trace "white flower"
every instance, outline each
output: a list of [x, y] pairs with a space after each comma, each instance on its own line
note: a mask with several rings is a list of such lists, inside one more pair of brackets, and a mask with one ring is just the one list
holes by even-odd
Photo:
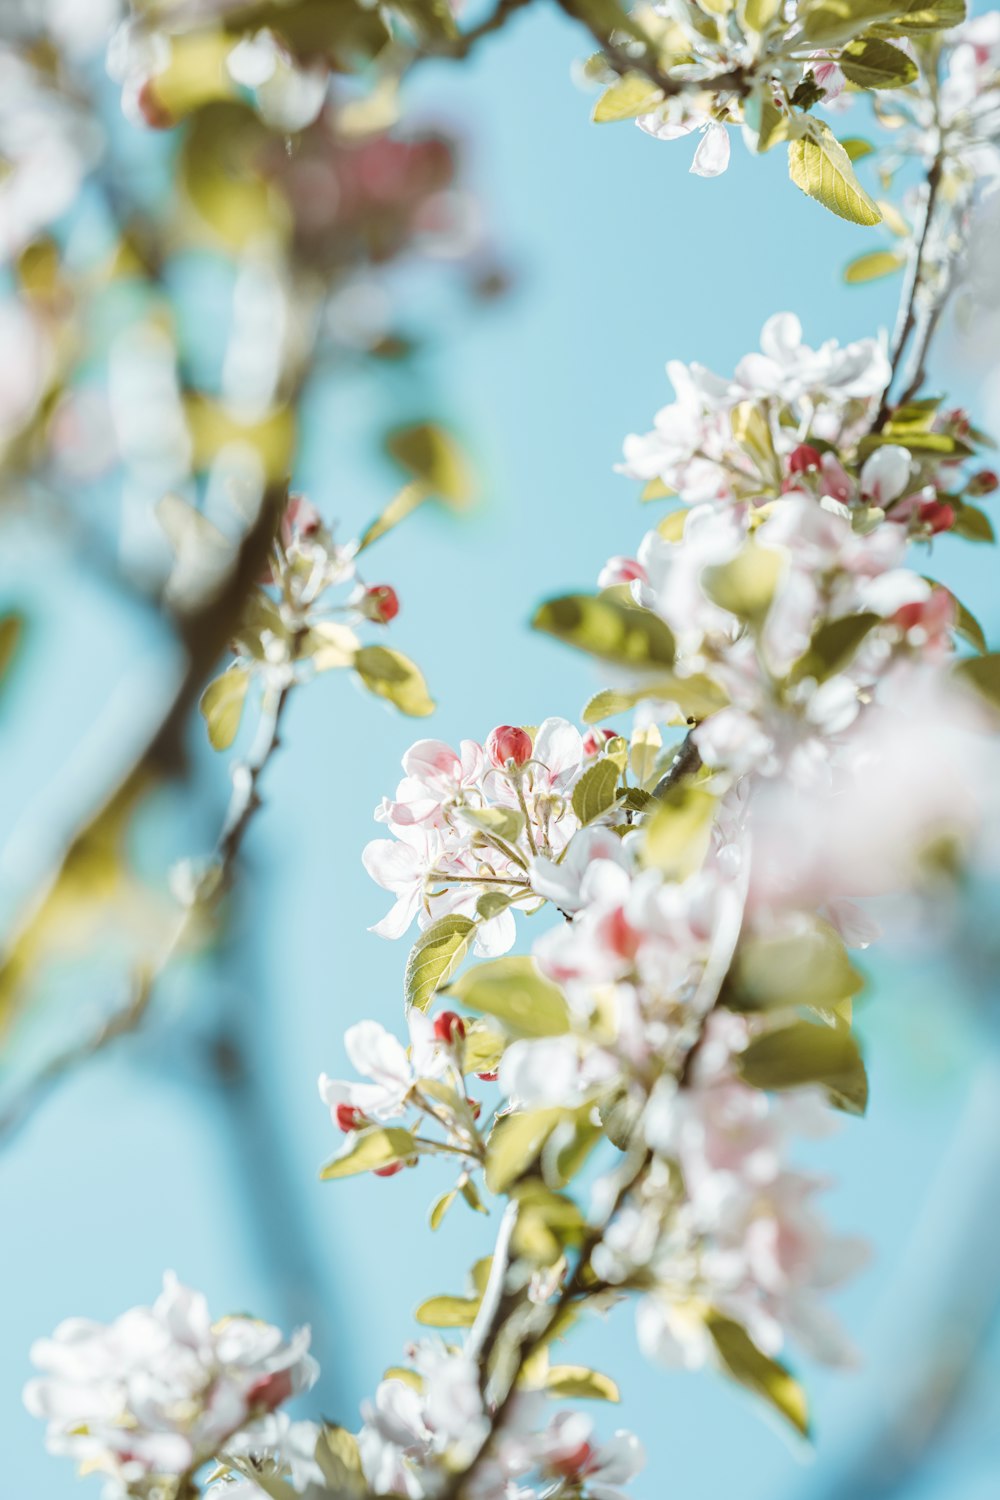
[[367, 1020], [354, 1024], [345, 1034], [345, 1048], [353, 1068], [371, 1081], [367, 1083], [336, 1081], [321, 1073], [319, 1081], [320, 1098], [330, 1108], [334, 1123], [340, 1126], [338, 1108], [345, 1105], [358, 1111], [367, 1119], [381, 1122], [400, 1117], [406, 1112], [412, 1087], [421, 1077], [438, 1077], [447, 1066], [446, 1050], [435, 1036], [432, 1020], [422, 1012], [412, 1008], [408, 1016], [411, 1044], [409, 1055], [397, 1038], [375, 1021]]
[[253, 1431], [254, 1424], [315, 1381], [319, 1369], [308, 1354], [309, 1330], [302, 1329], [286, 1342], [277, 1328], [240, 1315], [212, 1325], [204, 1297], [181, 1286], [172, 1273], [165, 1274], [162, 1294], [152, 1308], [137, 1307], [107, 1326], [75, 1318], [60, 1325], [51, 1338], [39, 1341], [32, 1349], [32, 1360], [44, 1373], [25, 1387], [25, 1402], [31, 1414], [48, 1419], [47, 1447], [109, 1473], [112, 1494], [124, 1494], [128, 1486], [153, 1475], [177, 1476], [212, 1457], [230, 1440]]

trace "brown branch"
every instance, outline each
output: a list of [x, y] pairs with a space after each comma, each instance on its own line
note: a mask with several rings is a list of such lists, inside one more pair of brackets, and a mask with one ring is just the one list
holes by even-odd
[[[645, 77], [668, 98], [691, 92], [734, 93], [742, 97], [750, 92], [753, 81], [752, 70], [740, 65], [707, 77], [678, 77], [664, 71], [649, 40], [637, 36], [643, 48], [643, 52], [634, 54], [625, 46], [615, 41], [612, 33], [604, 30], [593, 14], [588, 0], [555, 0], [558, 7], [572, 19], [585, 27], [596, 43], [608, 64], [619, 77], [638, 72]], [[629, 20], [623, 11], [622, 22]]]
[[[878, 432], [884, 427], [889, 416], [891, 388], [899, 372], [901, 361], [917, 323], [917, 298], [921, 284], [921, 272], [935, 213], [944, 170], [944, 151], [940, 148], [927, 174], [927, 191], [921, 228], [911, 254], [907, 280], [902, 294], [890, 359], [890, 373], [872, 431]], [[904, 405], [923, 381], [923, 365], [933, 327], [924, 339], [918, 367], [920, 376], [915, 385], [910, 385], [896, 404]]]

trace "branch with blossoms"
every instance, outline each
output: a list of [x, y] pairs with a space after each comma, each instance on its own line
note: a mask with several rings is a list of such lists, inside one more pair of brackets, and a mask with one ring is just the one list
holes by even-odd
[[[356, 1079], [320, 1078], [320, 1096], [343, 1143], [320, 1174], [328, 1182], [368, 1172], [387, 1179], [434, 1159], [450, 1176], [428, 1211], [435, 1232], [453, 1211], [503, 1205], [492, 1253], [472, 1265], [467, 1288], [430, 1296], [415, 1312], [425, 1330], [363, 1408], [360, 1430], [290, 1421], [284, 1405], [315, 1378], [306, 1342], [243, 1317], [212, 1323], [202, 1300], [168, 1277], [160, 1299], [107, 1327], [71, 1321], [37, 1347], [28, 1407], [49, 1421], [49, 1446], [106, 1475], [112, 1500], [190, 1500], [204, 1481], [217, 1500], [426, 1495], [454, 1500], [617, 1499], [643, 1462], [639, 1441], [624, 1429], [603, 1441], [589, 1416], [554, 1402], [619, 1399], [610, 1374], [557, 1360], [558, 1345], [588, 1313], [631, 1302], [640, 1350], [653, 1362], [722, 1372], [805, 1436], [811, 1419], [793, 1358], [850, 1366], [856, 1356], [825, 1298], [864, 1261], [863, 1242], [832, 1232], [816, 1204], [823, 1184], [797, 1164], [796, 1142], [865, 1112], [870, 1084], [852, 1018], [863, 980], [852, 956], [880, 936], [871, 905], [886, 896], [930, 896], [996, 849], [999, 668], [973, 615], [911, 557], [945, 532], [980, 541], [993, 531], [978, 502], [998, 488], [967, 415], [921, 393], [928, 347], [956, 278], [995, 153], [997, 16], [915, 48], [899, 111], [918, 125], [893, 148], [928, 168], [896, 337], [810, 349], [793, 314], [768, 319], [760, 346], [724, 378], [700, 366], [668, 365], [676, 399], [625, 444], [622, 471], [669, 508], [634, 553], [609, 560], [594, 591], [551, 598], [536, 611], [535, 628], [596, 661], [606, 682], [583, 709], [584, 730], [563, 718], [495, 727], [483, 742], [420, 740], [404, 756], [402, 782], [375, 812], [386, 833], [364, 851], [365, 868], [394, 900], [375, 932], [393, 940], [418, 925], [404, 975], [406, 1042], [369, 1019], [350, 1026], [344, 1042]], [[321, 604], [345, 563], [308, 508], [296, 504], [279, 532], [268, 578], [236, 634], [237, 659], [202, 702], [216, 742], [229, 739], [254, 672], [294, 681], [304, 643], [359, 664], [352, 626]], [[351, 587], [347, 610], [385, 612], [386, 593]], [[512, 954], [523, 921], [537, 920], [530, 953]]]
[[[368, 693], [408, 715], [425, 716], [434, 706], [419, 667], [387, 640], [401, 604], [391, 584], [360, 580], [372, 546], [427, 501], [462, 509], [473, 485], [464, 455], [444, 428], [427, 420], [388, 430], [384, 445], [405, 481], [383, 512], [354, 540], [337, 538], [308, 499], [289, 493], [300, 414], [319, 369], [389, 359], [405, 367], [410, 335], [387, 294], [378, 317], [357, 315], [394, 262], [446, 253], [476, 290], [486, 274], [485, 245], [469, 235], [454, 140], [427, 130], [347, 129], [340, 98], [319, 98], [305, 113], [290, 95], [268, 120], [245, 102], [187, 96], [183, 125], [170, 144], [109, 117], [99, 77], [112, 7], [79, 18], [43, 3], [0, 18], [0, 259], [7, 273], [0, 318], [12, 373], [0, 400], [0, 496], [5, 524], [81, 539], [81, 557], [176, 640], [183, 660], [179, 679], [165, 651], [157, 710], [111, 782], [97, 787], [6, 935], [0, 963], [0, 1022], [6, 1031], [44, 995], [53, 957], [88, 961], [108, 932], [135, 935], [121, 966], [99, 983], [121, 997], [67, 1046], [63, 1038], [25, 1087], [0, 1108], [0, 1136], [6, 1137], [72, 1068], [143, 1023], [163, 972], [220, 919], [291, 689], [321, 673], [342, 668]], [[156, 890], [139, 877], [126, 853], [131, 830], [161, 787], [189, 779], [188, 728], [199, 700], [213, 747], [228, 751], [243, 726], [229, 803], [212, 854], [183, 861]], [[219, 302], [220, 346], [207, 354], [192, 326], [190, 268], [212, 260], [231, 294]], [[118, 157], [127, 142], [164, 184], [157, 206]], [[21, 618], [12, 611], [4, 623], [16, 667]], [[295, 129], [298, 149], [289, 162], [282, 136]]]

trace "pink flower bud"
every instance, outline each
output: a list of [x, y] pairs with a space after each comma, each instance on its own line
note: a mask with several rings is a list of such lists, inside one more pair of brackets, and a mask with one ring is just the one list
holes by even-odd
[[967, 487], [968, 493], [975, 496], [983, 496], [995, 492], [1000, 486], [1000, 478], [993, 470], [985, 469], [972, 476]]
[[953, 527], [956, 517], [954, 507], [949, 504], [930, 499], [919, 506], [917, 514], [921, 524], [929, 528], [932, 535], [947, 531]]
[[370, 586], [365, 592], [363, 608], [367, 616], [379, 623], [387, 624], [399, 614], [400, 608], [399, 600], [395, 590], [388, 584]]
[[578, 1448], [550, 1460], [549, 1466], [552, 1471], [569, 1480], [579, 1480], [585, 1475], [594, 1457], [593, 1447], [585, 1441]]
[[488, 737], [484, 748], [488, 758], [495, 767], [503, 770], [511, 760], [518, 768], [522, 766], [530, 759], [532, 751], [532, 743], [530, 735], [521, 728], [503, 724], [493, 729]]
[[288, 1370], [281, 1370], [264, 1377], [254, 1383], [247, 1392], [247, 1402], [250, 1407], [262, 1407], [270, 1413], [290, 1398], [293, 1393], [291, 1374]]
[[583, 749], [585, 754], [589, 756], [597, 755], [609, 741], [617, 737], [612, 729], [590, 729], [583, 739]]
[[788, 474], [797, 474], [822, 469], [822, 456], [816, 448], [807, 444], [799, 444], [790, 454], [787, 461]]
[[348, 1133], [361, 1127], [365, 1122], [365, 1118], [361, 1110], [356, 1106], [346, 1103], [339, 1103], [335, 1109], [336, 1124], [343, 1132]]
[[401, 1161], [396, 1161], [380, 1168], [374, 1169], [373, 1175], [380, 1177], [391, 1177], [403, 1169], [404, 1163]]
[[450, 1046], [454, 1045], [456, 1041], [464, 1039], [466, 1032], [465, 1024], [461, 1017], [452, 1011], [443, 1011], [435, 1019], [433, 1027], [435, 1037], [440, 1041]]
[[466, 1104], [470, 1107], [474, 1119], [478, 1120], [482, 1111], [482, 1103], [470, 1097], [466, 1097]]

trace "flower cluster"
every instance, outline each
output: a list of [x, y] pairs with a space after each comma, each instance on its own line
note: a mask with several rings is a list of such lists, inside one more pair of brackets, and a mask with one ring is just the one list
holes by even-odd
[[108, 1326], [72, 1318], [34, 1346], [31, 1357], [44, 1373], [26, 1387], [25, 1399], [30, 1411], [48, 1422], [48, 1449], [74, 1458], [83, 1469], [107, 1475], [109, 1498], [125, 1495], [151, 1497], [174, 1492], [168, 1482], [188, 1475], [222, 1451], [251, 1452], [281, 1433], [294, 1448], [303, 1438], [277, 1409], [313, 1384], [319, 1371], [309, 1352], [309, 1329], [301, 1329], [287, 1342], [276, 1327], [240, 1315], [212, 1323], [204, 1297], [185, 1288], [168, 1272], [162, 1293], [152, 1307], [133, 1308]]
[[566, 719], [545, 719], [535, 735], [517, 726], [497, 726], [483, 744], [464, 739], [459, 753], [438, 740], [417, 741], [403, 759], [404, 776], [393, 799], [385, 798], [375, 815], [392, 833], [393, 839], [371, 841], [363, 853], [368, 874], [397, 897], [392, 910], [373, 930], [386, 937], [401, 937], [415, 918], [422, 927], [447, 914], [483, 917], [476, 929], [476, 952], [488, 956], [506, 953], [515, 940], [513, 905], [538, 906], [528, 867], [535, 857], [559, 858], [580, 823], [572, 802], [572, 791], [587, 763], [604, 748], [592, 734], [587, 739]]
[[358, 1441], [364, 1473], [374, 1493], [413, 1496], [434, 1494], [451, 1468], [463, 1467], [486, 1446], [473, 1490], [474, 1500], [532, 1500], [536, 1494], [560, 1493], [600, 1500], [623, 1500], [622, 1487], [639, 1473], [644, 1463], [643, 1449], [633, 1434], [621, 1429], [606, 1443], [596, 1439], [593, 1422], [580, 1412], [564, 1411], [548, 1417], [545, 1392], [526, 1391], [518, 1397], [502, 1430], [492, 1442], [475, 1363], [462, 1348], [450, 1348], [439, 1341], [424, 1341], [411, 1348], [409, 1367], [389, 1376], [378, 1388], [374, 1400], [363, 1408], [364, 1423]]

